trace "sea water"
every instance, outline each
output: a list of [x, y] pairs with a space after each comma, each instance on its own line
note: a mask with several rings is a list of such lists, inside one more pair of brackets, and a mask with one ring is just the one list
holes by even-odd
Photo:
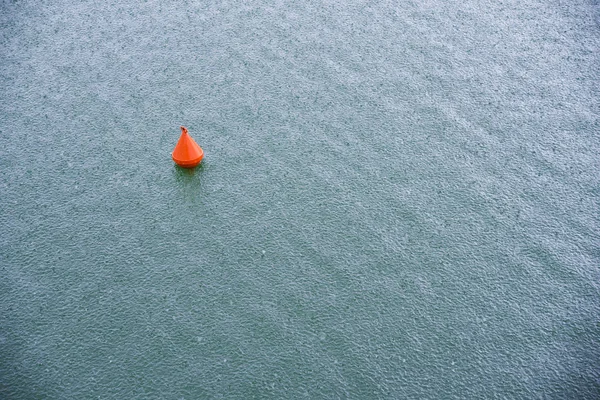
[[[599, 78], [600, 11], [597, 0], [253, 1], [3, 1], [0, 5], [0, 399], [264, 399], [385, 399], [504, 398], [592, 399], [600, 396], [600, 161]], [[180, 170], [170, 158], [183, 124], [205, 151], [205, 160], [196, 170]]]

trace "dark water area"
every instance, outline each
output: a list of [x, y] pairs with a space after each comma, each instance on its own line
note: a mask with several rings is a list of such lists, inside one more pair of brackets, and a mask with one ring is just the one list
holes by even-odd
[[[600, 4], [592, 0], [309, 2], [14, 1], [0, 2], [0, 399], [264, 399], [388, 399], [395, 398], [600, 399]], [[184, 124], [206, 154], [201, 166], [191, 171], [177, 168], [169, 156]]]

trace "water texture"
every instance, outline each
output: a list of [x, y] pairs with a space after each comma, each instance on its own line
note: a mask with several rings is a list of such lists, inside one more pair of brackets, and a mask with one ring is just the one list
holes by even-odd
[[[600, 399], [600, 56], [600, 4], [594, 0], [534, 0], [306, 1], [10, 1], [0, 1], [0, 399], [200, 399], [204, 398], [413, 399]], [[201, 166], [192, 171], [175, 167], [169, 155], [178, 138], [183, 124], [207, 154]]]

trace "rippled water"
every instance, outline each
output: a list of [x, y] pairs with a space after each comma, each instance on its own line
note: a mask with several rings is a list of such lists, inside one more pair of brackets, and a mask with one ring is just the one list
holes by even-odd
[[[61, 398], [167, 399], [230, 398], [431, 398], [598, 398], [600, 391], [600, 163], [599, 78], [600, 10], [596, 0], [349, 2], [136, 1], [0, 1], [0, 397], [8, 399]], [[169, 156], [184, 124], [206, 153], [202, 166], [192, 171], [176, 168]]]

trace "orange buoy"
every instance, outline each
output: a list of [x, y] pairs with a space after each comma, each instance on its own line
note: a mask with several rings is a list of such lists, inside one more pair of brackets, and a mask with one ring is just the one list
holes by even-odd
[[204, 157], [204, 153], [202, 149], [188, 133], [188, 131], [185, 127], [181, 126], [182, 133], [172, 153], [172, 157], [175, 163], [180, 166], [186, 168], [192, 168], [198, 165]]

